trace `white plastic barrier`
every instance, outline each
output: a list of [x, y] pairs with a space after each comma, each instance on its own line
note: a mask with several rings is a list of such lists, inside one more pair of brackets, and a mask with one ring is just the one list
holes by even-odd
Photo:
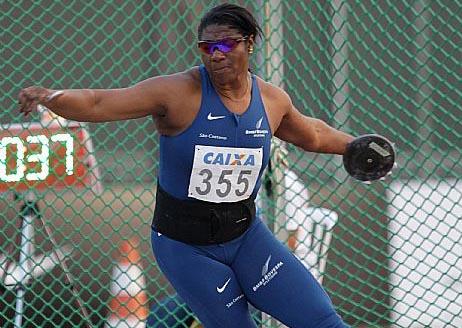
[[387, 193], [391, 204], [388, 212], [390, 219], [389, 267], [391, 274], [390, 278], [392, 317], [393, 327], [462, 327], [462, 181], [453, 179], [444, 181], [436, 180], [397, 182], [393, 183]]

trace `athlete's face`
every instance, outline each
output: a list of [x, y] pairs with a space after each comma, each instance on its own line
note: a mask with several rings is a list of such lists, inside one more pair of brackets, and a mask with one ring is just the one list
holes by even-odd
[[253, 47], [253, 36], [242, 35], [238, 30], [225, 25], [209, 25], [203, 31], [198, 45], [201, 52], [202, 61], [212, 79], [221, 83], [230, 83], [237, 78], [241, 74], [247, 74], [249, 66], [249, 47]]

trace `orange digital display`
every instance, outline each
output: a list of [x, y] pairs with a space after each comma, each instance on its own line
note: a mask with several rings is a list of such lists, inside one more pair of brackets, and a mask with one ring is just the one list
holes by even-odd
[[64, 125], [56, 124], [50, 124], [44, 127], [39, 123], [31, 123], [2, 125], [0, 132], [0, 192], [11, 191], [26, 191], [32, 189], [44, 190], [50, 188], [57, 189], [71, 186], [76, 187], [82, 187], [90, 185], [92, 180], [90, 155], [88, 150], [89, 138], [88, 133], [82, 125], [76, 122], [70, 122]]

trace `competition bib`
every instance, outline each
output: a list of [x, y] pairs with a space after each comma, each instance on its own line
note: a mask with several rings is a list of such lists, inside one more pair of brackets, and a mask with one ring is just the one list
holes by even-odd
[[251, 195], [255, 187], [262, 164], [263, 152], [263, 148], [237, 148], [208, 146], [196, 145], [193, 164], [188, 191], [189, 197], [211, 202], [234, 202], [246, 199]]

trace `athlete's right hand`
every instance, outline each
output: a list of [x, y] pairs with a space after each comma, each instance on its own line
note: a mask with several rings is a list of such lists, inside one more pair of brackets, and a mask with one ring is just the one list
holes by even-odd
[[62, 94], [62, 91], [52, 90], [37, 86], [33, 86], [20, 90], [18, 97], [18, 102], [20, 106], [20, 112], [26, 116], [30, 113], [36, 111], [38, 105], [45, 105], [50, 101], [56, 97]]

